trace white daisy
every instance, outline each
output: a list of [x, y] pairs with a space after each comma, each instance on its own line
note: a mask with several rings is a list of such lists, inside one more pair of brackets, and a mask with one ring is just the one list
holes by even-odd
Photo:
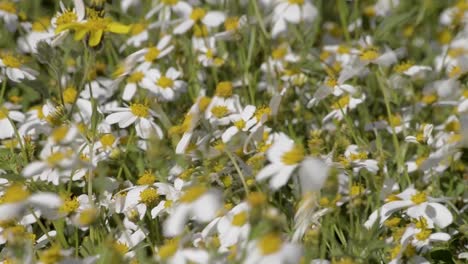
[[176, 99], [180, 93], [184, 92], [186, 88], [186, 83], [178, 78], [181, 78], [182, 73], [171, 67], [163, 74], [157, 69], [151, 69], [147, 71], [146, 75], [141, 84], [143, 88], [145, 88], [154, 93], [164, 100], [167, 101], [172, 101]]
[[109, 124], [113, 124], [118, 123], [120, 128], [125, 128], [133, 124], [135, 124], [136, 133], [140, 138], [147, 139], [151, 137], [151, 135], [156, 134], [159, 138], [163, 138], [163, 132], [161, 128], [153, 121], [153, 117], [158, 115], [147, 106], [142, 104], [135, 103], [126, 108], [124, 107], [114, 108], [112, 111], [113, 113], [107, 116], [105, 120]]
[[0, 107], [0, 139], [4, 139], [13, 137], [15, 134], [15, 129], [12, 122], [14, 121], [22, 123], [25, 119], [25, 115], [18, 111], [10, 110], [8, 109], [12, 107], [8, 104], [4, 104], [4, 105]]
[[201, 23], [206, 26], [211, 27], [216, 27], [223, 23], [226, 17], [224, 13], [219, 11], [207, 11], [204, 9], [199, 7], [195, 8], [190, 7], [190, 10], [184, 10], [184, 15], [183, 13], [184, 18], [183, 22], [174, 28], [173, 33], [176, 34], [183, 34], [186, 32], [196, 24]]
[[267, 157], [270, 163], [257, 174], [256, 179], [261, 181], [270, 178], [270, 187], [275, 190], [278, 189], [286, 184], [294, 170], [299, 166], [304, 159], [305, 153], [303, 146], [297, 144], [284, 133], [278, 133], [274, 135], [273, 145], [267, 150]]

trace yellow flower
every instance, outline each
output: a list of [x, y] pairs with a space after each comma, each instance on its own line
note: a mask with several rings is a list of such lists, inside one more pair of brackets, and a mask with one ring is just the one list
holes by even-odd
[[98, 45], [101, 41], [102, 37], [105, 32], [109, 32], [119, 34], [126, 34], [130, 32], [131, 26], [125, 25], [114, 21], [110, 18], [106, 17], [105, 18], [95, 15], [91, 15], [86, 21], [78, 22], [73, 22], [64, 24], [57, 27], [56, 32], [57, 34], [66, 30], [74, 30], [75, 32], [74, 38], [78, 41], [81, 40], [89, 33], [89, 40], [88, 42], [89, 46], [94, 47]]

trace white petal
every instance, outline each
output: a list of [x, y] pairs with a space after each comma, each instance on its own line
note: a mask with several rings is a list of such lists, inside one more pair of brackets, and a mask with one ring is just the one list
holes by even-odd
[[276, 190], [285, 185], [288, 181], [293, 171], [297, 166], [298, 165], [293, 165], [291, 166], [287, 166], [283, 168], [275, 175], [271, 178], [269, 186], [274, 190]]
[[131, 113], [127, 112], [128, 113], [121, 121], [120, 119], [119, 126], [121, 128], [125, 128], [129, 126], [135, 122], [138, 118]]
[[21, 202], [19, 203], [9, 203], [1, 204], [0, 207], [0, 221], [8, 220], [16, 218], [20, 216], [25, 208], [25, 204]]
[[272, 31], [272, 38], [276, 38], [277, 36], [285, 31], [287, 27], [286, 23], [284, 19], [279, 19], [277, 20], [276, 20], [273, 26]]
[[432, 241], [446, 241], [450, 240], [451, 236], [449, 234], [441, 232], [437, 232], [430, 235], [429, 238]]
[[190, 205], [184, 204], [179, 204], [172, 213], [166, 220], [163, 225], [163, 232], [165, 236], [171, 237], [179, 235], [183, 232], [186, 220], [190, 211]]
[[178, 143], [176, 149], [176, 154], [181, 154], [185, 153], [185, 151], [190, 142], [190, 141], [192, 137], [192, 133], [184, 133], [182, 137]]
[[44, 208], [57, 208], [61, 206], [63, 202], [61, 198], [57, 195], [53, 193], [48, 193], [42, 192], [44, 193], [36, 193], [30, 196], [28, 200], [31, 204]]
[[108, 124], [114, 124], [120, 122], [124, 117], [128, 116], [129, 112], [125, 111], [126, 112], [119, 112], [113, 113], [107, 116], [106, 119], [105, 119]]
[[229, 142], [231, 138], [239, 132], [238, 128], [235, 126], [230, 126], [222, 135], [222, 141], [225, 143]]
[[426, 207], [426, 212], [427, 216], [431, 218], [434, 222], [434, 224], [441, 228], [445, 228], [453, 222], [453, 217], [450, 211], [444, 206], [438, 203], [429, 203], [427, 209]]
[[180, 24], [173, 30], [173, 34], [183, 34], [189, 30], [194, 24], [194, 21], [192, 20], [186, 20]]
[[137, 85], [134, 83], [129, 83], [125, 86], [124, 91], [122, 97], [123, 100], [130, 101], [134, 95], [137, 89]]
[[47, 168], [47, 164], [44, 162], [35, 161], [30, 163], [23, 169], [22, 174], [25, 177], [31, 177], [36, 175], [40, 173], [46, 168]]
[[299, 23], [301, 18], [301, 14], [299, 5], [295, 4], [291, 5], [284, 11], [283, 16], [287, 21], [294, 24], [298, 24]]
[[259, 181], [266, 179], [277, 173], [280, 169], [279, 165], [275, 164], [270, 164], [266, 166], [257, 174], [256, 179]]
[[224, 13], [219, 11], [210, 11], [212, 12], [208, 12], [202, 20], [203, 23], [208, 26], [213, 27], [219, 26], [222, 22], [223, 23], [226, 17]]
[[324, 161], [316, 158], [308, 157], [301, 164], [298, 173], [302, 192], [316, 191], [320, 190], [324, 184], [328, 176], [329, 168]]

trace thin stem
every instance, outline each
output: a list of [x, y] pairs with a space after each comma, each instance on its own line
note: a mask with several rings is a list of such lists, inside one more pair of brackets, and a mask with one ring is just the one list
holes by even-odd
[[229, 150], [226, 150], [226, 152], [228, 156], [233, 164], [237, 172], [238, 173], [244, 188], [244, 190], [247, 196], [249, 193], [248, 186], [245, 180], [245, 178], [235, 158]]

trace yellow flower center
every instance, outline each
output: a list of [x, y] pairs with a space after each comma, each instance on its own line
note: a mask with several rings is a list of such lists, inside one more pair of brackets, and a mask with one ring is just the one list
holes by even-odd
[[0, 120], [3, 119], [4, 119], [8, 118], [9, 114], [9, 110], [5, 107], [0, 107]]
[[140, 177], [137, 181], [137, 184], [140, 185], [151, 185], [155, 183], [157, 179], [155, 175], [149, 171], [145, 171]]
[[106, 135], [101, 136], [100, 141], [103, 147], [110, 148], [114, 143], [116, 139], [114, 135], [110, 133], [108, 134], [104, 134]]
[[302, 5], [304, 4], [304, 0], [288, 0], [288, 3], [292, 5], [296, 4], [298, 5]]
[[461, 67], [457, 65], [457, 66], [452, 67], [448, 74], [449, 77], [452, 78], [453, 78], [462, 74], [462, 69]]
[[3, 62], [6, 67], [15, 68], [20, 68], [22, 64], [22, 63], [21, 59], [9, 54], [2, 58]]
[[195, 24], [193, 28], [193, 35], [196, 37], [207, 37], [208, 35], [208, 28], [203, 24]]
[[152, 188], [148, 188], [146, 189], [140, 193], [140, 201], [148, 206], [153, 206], [158, 201], [159, 195], [156, 189]]
[[379, 53], [374, 49], [367, 49], [369, 50], [365, 50], [360, 56], [360, 59], [364, 61], [371, 61], [377, 59], [379, 57]]
[[115, 251], [120, 255], [122, 256], [126, 254], [129, 250], [129, 248], [126, 244], [119, 242], [114, 242], [112, 246]]
[[266, 114], [267, 118], [271, 113], [271, 109], [268, 107], [262, 107], [258, 109], [257, 109], [254, 115], [257, 121], [260, 121]]
[[43, 17], [36, 21], [32, 24], [32, 30], [36, 32], [42, 32], [47, 31], [47, 29], [50, 25], [50, 18], [48, 17]]
[[137, 83], [141, 81], [144, 77], [144, 73], [140, 71], [135, 71], [137, 72], [133, 72], [128, 78], [127, 81], [131, 83]]
[[172, 5], [170, 6], [175, 5], [179, 2], [179, 1], [180, 0], [162, 0], [161, 2], [166, 5]]
[[205, 111], [208, 106], [211, 102], [211, 98], [209, 97], [204, 96], [200, 98], [198, 105], [199, 109], [201, 112]]
[[63, 257], [61, 253], [61, 249], [59, 245], [55, 244], [57, 245], [54, 245], [50, 248], [44, 251], [39, 254], [39, 258], [40, 262], [46, 264], [50, 264], [59, 263], [62, 259]]
[[139, 34], [143, 32], [144, 31], [145, 31], [147, 25], [144, 23], [136, 23], [138, 24], [133, 24], [131, 28], [130, 34], [134, 36]]
[[206, 14], [206, 11], [202, 8], [194, 8], [190, 16], [190, 19], [195, 20], [193, 21], [197, 22], [204, 18]]
[[71, 104], [75, 102], [78, 93], [74, 86], [69, 86], [63, 91], [63, 95], [64, 103], [66, 103]]
[[69, 130], [69, 127], [65, 125], [54, 129], [51, 136], [55, 142], [59, 142], [65, 138]]
[[267, 197], [264, 193], [260, 192], [252, 192], [248, 194], [247, 199], [248, 203], [253, 207], [256, 207], [265, 204], [266, 201], [267, 203]]
[[415, 235], [416, 239], [420, 240], [418, 241], [423, 241], [427, 239], [428, 239], [432, 232], [430, 232], [432, 231], [428, 229], [424, 229], [419, 232], [419, 233]]
[[2, 202], [5, 203], [14, 203], [21, 202], [27, 199], [30, 195], [30, 193], [23, 185], [19, 184], [13, 184], [6, 189], [3, 197], [2, 198]]
[[61, 152], [54, 152], [48, 157], [47, 158], [47, 162], [50, 167], [54, 167], [57, 166], [59, 162], [63, 160], [65, 158], [65, 154]]
[[2, 10], [8, 13], [15, 14], [17, 11], [15, 4], [11, 2], [7, 1], [4, 1], [0, 2], [0, 10]]
[[59, 211], [66, 214], [69, 214], [76, 211], [79, 207], [80, 204], [76, 197], [72, 198], [68, 198], [64, 201], [63, 205], [59, 208]]
[[165, 76], [161, 76], [157, 81], [157, 85], [164, 89], [171, 88], [173, 87], [174, 83], [175, 82], [171, 79]]
[[280, 47], [273, 50], [272, 54], [272, 58], [276, 60], [278, 60], [282, 59], [286, 56], [287, 52], [287, 49], [284, 47]]
[[140, 104], [136, 103], [138, 104], [132, 104], [130, 107], [130, 111], [131, 109], [132, 114], [138, 117], [144, 118], [149, 116], [149, 109], [146, 105]]
[[235, 226], [242, 226], [247, 222], [248, 218], [247, 212], [245, 211], [239, 213], [234, 215], [231, 223]]
[[449, 30], [444, 30], [439, 33], [438, 34], [437, 39], [441, 44], [445, 45], [450, 43], [453, 38], [453, 35], [451, 31]]
[[192, 202], [196, 200], [200, 197], [205, 193], [206, 193], [207, 189], [205, 186], [197, 185], [198, 186], [194, 186], [187, 189], [182, 196], [181, 195], [180, 201], [184, 203], [188, 203]]
[[390, 252], [390, 258], [393, 259], [397, 258], [400, 253], [400, 252], [402, 248], [403, 247], [399, 244], [395, 246]]
[[56, 22], [56, 26], [62, 26], [71, 23], [76, 22], [78, 19], [77, 15], [75, 12], [68, 10], [67, 10], [61, 14], [61, 15], [57, 17]]
[[216, 87], [215, 95], [217, 96], [226, 98], [232, 96], [233, 91], [232, 90], [232, 83], [228, 81], [224, 81], [226, 82], [220, 82]]
[[391, 126], [395, 127], [401, 125], [402, 122], [401, 115], [397, 114], [395, 115], [391, 115], [389, 118], [389, 122]]
[[349, 104], [350, 100], [350, 96], [346, 95], [342, 97], [331, 106], [334, 109], [338, 109], [346, 107]]
[[158, 57], [161, 52], [158, 48], [154, 47], [150, 47], [144, 57], [145, 59], [145, 61], [150, 62], [154, 61]]
[[362, 185], [358, 184], [354, 184], [351, 186], [350, 193], [349, 191], [351, 197], [352, 196], [356, 196], [360, 195], [364, 193], [365, 189]]
[[340, 54], [349, 54], [350, 52], [350, 48], [348, 46], [344, 45], [339, 45], [337, 49], [337, 53]]
[[367, 159], [368, 155], [366, 152], [357, 152], [359, 153], [354, 153], [350, 154], [350, 159], [353, 161]]
[[336, 79], [332, 77], [329, 77], [325, 82], [325, 84], [327, 87], [334, 88], [338, 83]]
[[178, 239], [172, 239], [170, 240], [169, 240], [163, 245], [159, 248], [159, 250], [158, 254], [161, 259], [164, 260], [168, 259], [176, 253], [178, 249], [179, 243]]
[[401, 221], [401, 218], [397, 217], [394, 217], [389, 219], [384, 222], [384, 225], [391, 228], [391, 227], [395, 227], [399, 225]]
[[438, 97], [436, 93], [430, 93], [432, 94], [427, 94], [422, 97], [421, 102], [422, 102], [429, 105], [430, 104], [431, 104], [437, 101]]
[[460, 131], [461, 127], [461, 125], [459, 121], [455, 120], [450, 122], [445, 125], [445, 130], [448, 132], [456, 132]]
[[224, 28], [225, 26], [226, 31], [233, 31], [238, 29], [239, 27], [239, 18], [237, 17], [229, 17], [225, 20], [224, 24]]
[[280, 250], [282, 245], [282, 241], [279, 235], [275, 233], [271, 233], [264, 236], [258, 241], [257, 245], [262, 255], [269, 255], [279, 251]]
[[410, 61], [405, 62], [401, 63], [396, 66], [395, 67], [395, 72], [400, 73], [402, 73], [406, 71], [414, 65], [415, 64]]
[[88, 209], [84, 209], [86, 210], [82, 211], [78, 218], [78, 223], [83, 226], [88, 226], [90, 225], [97, 219], [98, 215], [98, 210], [94, 208], [90, 208]]
[[216, 106], [211, 109], [211, 113], [217, 118], [221, 118], [227, 115], [229, 112], [228, 108], [226, 106], [218, 105], [220, 106]]
[[418, 193], [411, 196], [411, 201], [415, 203], [415, 204], [419, 204], [423, 203], [427, 201], [427, 195], [423, 192], [418, 192]]
[[300, 162], [304, 159], [305, 153], [304, 149], [302, 145], [295, 145], [291, 150], [287, 152], [282, 155], [281, 160], [284, 164], [289, 165], [294, 165]]
[[239, 120], [235, 122], [234, 121], [234, 126], [238, 128], [240, 130], [241, 130], [245, 127], [246, 123], [242, 118], [241, 120]]
[[421, 229], [427, 229], [428, 227], [428, 223], [426, 219], [427, 218], [421, 217], [416, 221], [415, 226], [416, 228]]

